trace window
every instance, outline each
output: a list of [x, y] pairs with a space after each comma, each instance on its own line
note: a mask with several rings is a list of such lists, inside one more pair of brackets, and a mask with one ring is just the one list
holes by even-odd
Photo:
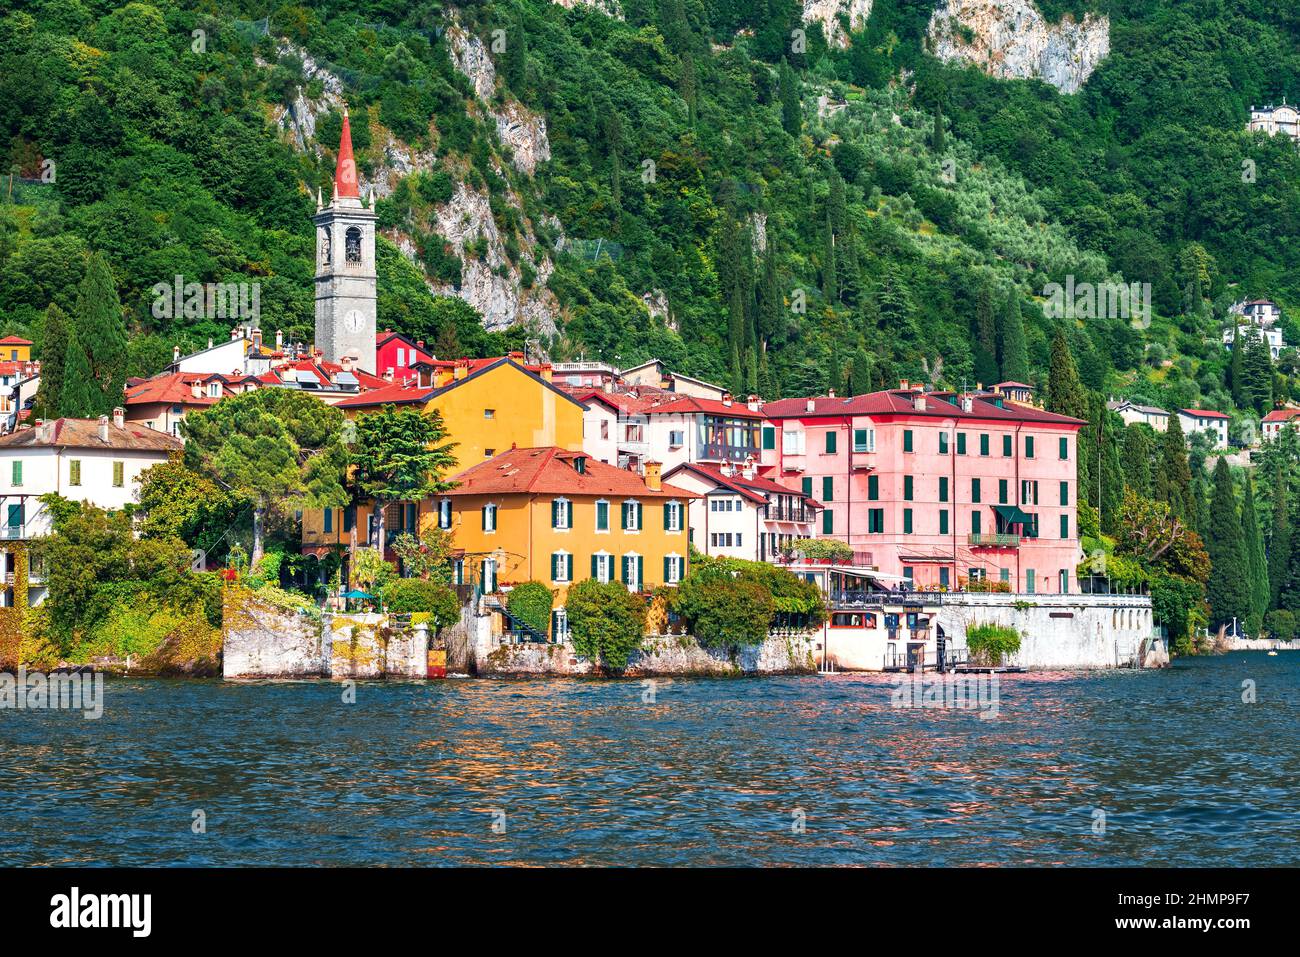
[[491, 594], [496, 592], [497, 588], [497, 574], [496, 559], [492, 558], [484, 558], [481, 565], [481, 583], [482, 591], [486, 594]]
[[485, 459], [489, 459], [495, 456], [495, 448], [485, 448], [484, 453]]
[[69, 461], [69, 484], [73, 486], [81, 486], [81, 460], [74, 459]]
[[1034, 458], [1034, 436], [1025, 436], [1025, 458]]
[[23, 502], [13, 503], [8, 506], [7, 519], [7, 524], [9, 528], [20, 528], [23, 526], [25, 517], [25, 506]]
[[946, 508], [939, 510], [939, 534], [944, 535], [949, 534], [949, 512]]
[[909, 429], [903, 431], [903, 452], [913, 452], [913, 431]]
[[1034, 569], [1026, 569], [1025, 576], [1026, 592], [1030, 594], [1035, 593], [1035, 574]]
[[112, 480], [113, 486], [119, 488], [124, 487], [124, 462], [115, 460], [112, 464]]
[[220, 398], [221, 394], [221, 384], [218, 382], [212, 382], [208, 384], [208, 396], [211, 398]]
[[982, 456], [988, 456], [990, 453], [990, 439], [989, 434], [985, 433], [980, 434], [979, 453]]
[[21, 486], [23, 483], [23, 463], [19, 460], [12, 461], [11, 472], [11, 484], [15, 486]]
[[945, 476], [941, 476], [939, 479], [939, 501], [944, 502], [948, 501], [949, 489], [949, 479]]
[[999, 570], [1000, 574], [999, 575], [1000, 581], [1009, 583], [1009, 569], [1003, 568]]
[[664, 582], [667, 584], [676, 584], [680, 582], [683, 576], [684, 568], [684, 559], [681, 555], [671, 554], [664, 557]]
[[981, 534], [981, 513], [978, 509], [971, 512], [971, 533], [975, 535]]
[[999, 504], [1008, 504], [1008, 479], [999, 479]]
[[551, 504], [551, 512], [552, 528], [556, 530], [567, 530], [572, 528], [572, 502], [566, 499], [554, 499]]
[[879, 500], [879, 475], [873, 474], [868, 476], [868, 500]]
[[552, 611], [551, 622], [551, 633], [554, 640], [562, 642], [568, 639], [569, 633], [566, 608], [557, 608]]
[[1003, 443], [1003, 448], [1002, 455], [1005, 457], [1011, 457], [1013, 453], [1012, 448], [1012, 435], [1002, 435]]
[[981, 502], [981, 481], [978, 477], [971, 480], [971, 502], [977, 504]]
[[1059, 437], [1059, 458], [1062, 460], [1067, 460], [1069, 456], [1069, 445], [1067, 437]]
[[326, 508], [323, 512], [323, 531], [326, 533], [333, 533], [333, 514], [334, 510], [331, 508]]
[[347, 533], [351, 532], [355, 526], [356, 510], [356, 506], [348, 506], [344, 509], [343, 518], [343, 531]]
[[1069, 506], [1069, 486], [1068, 481], [1062, 481], [1059, 483], [1060, 497], [1060, 504], [1063, 506]]
[[939, 582], [940, 586], [945, 588], [950, 587], [950, 572], [948, 567], [944, 566], [939, 568]]
[[682, 528], [682, 504], [677, 501], [669, 501], [664, 506], [664, 529], [671, 532], [679, 532]]
[[679, 448], [685, 444], [685, 434], [684, 430], [671, 430], [669, 433], [669, 446], [675, 448]]
[[825, 433], [825, 454], [834, 454], [837, 450], [837, 432], [832, 430]]
[[949, 437], [947, 431], [940, 431], [938, 435], [938, 449], [940, 454], [947, 454], [949, 450]]
[[[1069, 574], [1068, 569], [1061, 569], [1059, 572], [1059, 589], [1061, 594], [1066, 594], [1068, 591]], [[1132, 611], [1129, 611], [1130, 617], [1132, 616]]]
[[609, 582], [612, 577], [612, 567], [613, 557], [607, 553], [597, 553], [592, 555], [591, 562], [591, 577], [602, 583]]
[[438, 523], [440, 528], [449, 530], [452, 526], [452, 500], [443, 498], [439, 502], [439, 516]]
[[497, 527], [497, 505], [493, 503], [489, 503], [482, 506], [482, 530], [486, 532], [494, 532]]
[[884, 531], [884, 509], [880, 508], [873, 508], [868, 511], [868, 533], [875, 534], [882, 534]]
[[573, 566], [572, 561], [572, 555], [563, 551], [553, 553], [551, 557], [551, 577], [552, 581], [559, 583], [572, 581]]
[[855, 429], [853, 433], [853, 451], [862, 453], [875, 451], [875, 429]]
[[630, 591], [639, 591], [643, 582], [643, 577], [642, 573], [643, 563], [642, 557], [632, 552], [623, 556], [622, 563], [622, 581]]
[[913, 531], [913, 511], [910, 507], [903, 509], [903, 530], [904, 534], [911, 534]]
[[624, 531], [638, 531], [642, 528], [641, 513], [641, 504], [634, 500], [629, 500], [622, 503], [622, 527]]
[[782, 450], [784, 454], [793, 455], [803, 455], [805, 450], [804, 445], [804, 432], [797, 430], [788, 430], [783, 431], [782, 442]]
[[806, 497], [811, 498], [813, 491], [813, 478], [807, 476], [802, 478], [801, 485], [802, 494]]
[[1070, 537], [1069, 518], [1068, 514], [1064, 514], [1060, 516], [1060, 539], [1067, 539]]
[[775, 428], [772, 426], [764, 426], [762, 429], [762, 450], [775, 450]]
[[609, 532], [609, 513], [610, 503], [605, 500], [600, 500], [596, 502], [596, 517], [595, 530], [598, 532]]
[[483, 415], [484, 419], [490, 420], [495, 418], [495, 409], [489, 408], [485, 408]]
[[825, 476], [822, 480], [822, 501], [829, 502], [833, 501], [833, 490], [834, 484], [832, 476]]
[[913, 476], [909, 475], [905, 475], [903, 478], [903, 496], [904, 500], [913, 500]]
[[608, 440], [610, 436], [609, 421], [603, 419], [600, 423], [600, 438], [603, 440]]
[[828, 508], [823, 510], [822, 519], [822, 533], [826, 535], [831, 535], [834, 531], [834, 527], [833, 510]]
[[966, 433], [962, 432], [958, 432], [956, 437], [957, 451], [957, 455], [966, 455]]

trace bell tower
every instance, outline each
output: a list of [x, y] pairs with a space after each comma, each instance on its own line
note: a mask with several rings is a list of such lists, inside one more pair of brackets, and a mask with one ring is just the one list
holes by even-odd
[[353, 154], [348, 113], [345, 108], [332, 200], [328, 206], [324, 206], [318, 189], [317, 211], [313, 218], [316, 229], [315, 315], [315, 342], [326, 361], [337, 363], [347, 356], [362, 370], [376, 374], [376, 285], [375, 238], [376, 216], [372, 189], [369, 206], [364, 205], [359, 192], [356, 166]]

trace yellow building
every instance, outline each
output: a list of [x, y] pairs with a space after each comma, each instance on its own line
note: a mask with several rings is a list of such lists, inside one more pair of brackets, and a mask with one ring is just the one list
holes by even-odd
[[535, 579], [557, 590], [557, 607], [563, 608], [569, 584], [588, 578], [625, 583], [632, 591], [647, 591], [663, 584], [676, 584], [686, 575], [688, 550], [687, 505], [696, 494], [662, 483], [658, 463], [647, 463], [645, 477], [595, 461], [584, 453], [553, 447], [511, 449], [456, 476], [457, 487], [436, 499], [436, 510], [426, 519], [451, 532], [455, 546], [464, 552], [456, 570], [458, 584], [475, 577], [487, 594], [501, 586]]
[[[350, 417], [376, 410], [386, 405], [413, 406], [441, 413], [448, 440], [457, 443], [453, 451], [459, 469], [466, 469], [513, 447], [553, 446], [572, 451], [582, 450], [584, 405], [548, 381], [544, 366], [540, 374], [507, 357], [439, 363], [433, 385], [394, 384], [345, 399], [334, 405]], [[353, 514], [338, 508], [328, 517], [319, 508], [304, 511], [302, 537], [304, 552], [319, 553], [331, 547], [350, 544], [354, 519], [358, 523], [357, 540], [362, 546], [368, 541], [372, 507], [362, 502]], [[384, 519], [388, 533], [413, 529], [423, 518], [412, 521], [411, 506], [421, 515], [428, 504], [404, 503], [391, 506]]]
[[31, 360], [32, 342], [16, 335], [11, 335], [0, 339], [0, 361], [6, 361], [27, 362]]

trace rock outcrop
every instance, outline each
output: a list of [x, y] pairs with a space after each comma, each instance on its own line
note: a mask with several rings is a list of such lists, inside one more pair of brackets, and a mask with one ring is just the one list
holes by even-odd
[[849, 37], [843, 26], [843, 20], [847, 19], [849, 30], [858, 31], [864, 27], [872, 9], [872, 0], [803, 0], [802, 22], [806, 23], [819, 22], [829, 45], [840, 48], [846, 48], [849, 44]]
[[1109, 20], [1105, 15], [1087, 14], [1080, 23], [1067, 14], [1056, 24], [1049, 24], [1031, 0], [948, 0], [931, 17], [928, 32], [930, 50], [941, 60], [973, 63], [990, 75], [1002, 79], [1040, 79], [1064, 93], [1076, 93], [1109, 51]]
[[566, 9], [574, 9], [580, 7], [589, 7], [600, 11], [609, 16], [619, 19], [623, 19], [623, 14], [619, 0], [551, 0]]

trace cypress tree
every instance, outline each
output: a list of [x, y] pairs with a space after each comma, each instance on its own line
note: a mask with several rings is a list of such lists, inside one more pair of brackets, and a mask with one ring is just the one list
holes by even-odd
[[1169, 504], [1174, 514], [1188, 521], [1188, 503], [1191, 492], [1191, 474], [1187, 459], [1185, 440], [1178, 415], [1171, 414], [1167, 428], [1160, 441], [1159, 462], [1153, 477], [1153, 491], [1155, 499]]
[[944, 120], [941, 102], [937, 99], [935, 103], [934, 122], [931, 143], [932, 151], [938, 156], [942, 157], [946, 147], [944, 125]]
[[698, 118], [697, 111], [697, 78], [693, 57], [688, 52], [682, 56], [682, 63], [678, 86], [678, 92], [687, 105], [688, 109], [688, 123], [691, 127], [695, 126]]
[[103, 394], [97, 386], [91, 372], [91, 363], [86, 351], [81, 345], [79, 337], [74, 329], [69, 335], [63, 363], [64, 383], [61, 391], [58, 415], [75, 418], [87, 418], [100, 416]]
[[1238, 511], [1234, 484], [1226, 459], [1219, 457], [1213, 475], [1213, 495], [1208, 523], [1208, 550], [1212, 566], [1207, 588], [1207, 599], [1211, 608], [1211, 621], [1215, 626], [1230, 623], [1234, 618], [1244, 624], [1250, 612], [1250, 591], [1244, 572], [1247, 566], [1246, 548], [1242, 538], [1242, 526]]
[[984, 284], [978, 289], [975, 307], [973, 336], [974, 342], [973, 357], [974, 375], [978, 383], [988, 387], [998, 381], [998, 370], [996, 358], [996, 324], [992, 293], [988, 285]]
[[835, 239], [832, 227], [829, 210], [824, 231], [824, 239], [822, 271], [823, 295], [828, 305], [833, 307], [838, 302], [838, 288], [836, 274], [836, 258]]
[[42, 334], [41, 361], [41, 372], [36, 405], [39, 417], [58, 417], [61, 413], [61, 397], [64, 379], [64, 363], [70, 332], [68, 317], [56, 304], [51, 303], [46, 311]]
[[[94, 253], [88, 259], [86, 272], [79, 286], [74, 323], [75, 339], [80, 342], [93, 384], [92, 401], [88, 410], [79, 414], [88, 416], [106, 413], [123, 402], [127, 356], [126, 332], [123, 312], [108, 262], [102, 254]], [[73, 386], [72, 369], [69, 363], [64, 368], [65, 391]]]
[[871, 391], [871, 364], [865, 349], [860, 347], [855, 351], [852, 361], [849, 394], [854, 395], [861, 395]]
[[1029, 375], [1027, 348], [1019, 302], [1014, 292], [1008, 299], [1002, 313], [1000, 335], [1001, 375], [1002, 379], [1008, 381], [1027, 382]]
[[1234, 325], [1234, 329], [1230, 361], [1227, 374], [1230, 393], [1235, 404], [1239, 408], [1244, 408], [1246, 404], [1242, 390], [1243, 368], [1243, 361], [1242, 356], [1244, 335], [1241, 325]]
[[802, 125], [802, 109], [797, 76], [784, 57], [778, 69], [782, 124], [787, 133], [797, 137], [800, 133]]
[[758, 315], [758, 327], [760, 342], [765, 345], [779, 335], [784, 325], [783, 309], [784, 305], [778, 277], [775, 245], [773, 237], [769, 237], [764, 258], [762, 279], [758, 291], [759, 302]]
[[1268, 566], [1261, 532], [1255, 505], [1253, 482], [1247, 474], [1241, 511], [1242, 535], [1246, 553], [1247, 582], [1250, 594], [1250, 607], [1247, 628], [1251, 634], [1258, 634], [1261, 628], [1264, 615], [1267, 610], [1271, 593], [1268, 576]]
[[1272, 524], [1268, 547], [1268, 566], [1270, 589], [1270, 608], [1280, 608], [1280, 594], [1287, 580], [1289, 564], [1291, 560], [1291, 532], [1287, 490], [1287, 478], [1285, 468], [1281, 466], [1274, 481], [1272, 503]]
[[1140, 496], [1148, 498], [1152, 497], [1153, 464], [1156, 448], [1153, 431], [1143, 423], [1134, 423], [1126, 427], [1124, 431], [1122, 456], [1125, 472], [1125, 483]]
[[1090, 412], [1088, 395], [1079, 378], [1076, 366], [1063, 330], [1059, 328], [1051, 344], [1047, 406], [1049, 411], [1087, 420]]

